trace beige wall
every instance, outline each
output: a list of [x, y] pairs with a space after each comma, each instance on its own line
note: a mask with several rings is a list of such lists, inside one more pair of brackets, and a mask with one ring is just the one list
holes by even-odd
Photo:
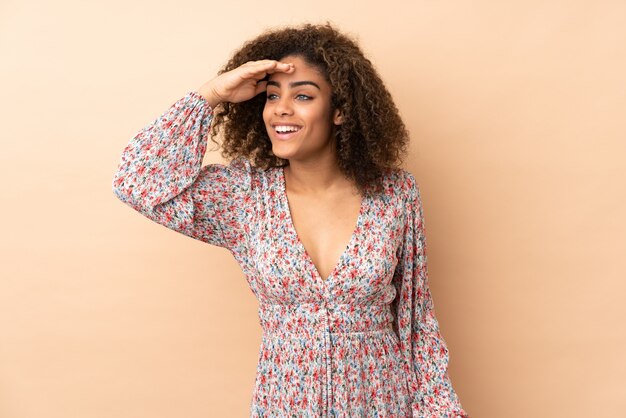
[[[622, 417], [626, 408], [625, 256], [626, 157], [626, 3], [620, 0], [580, 1], [332, 1], [259, 3], [255, 1], [98, 2], [4, 2], [0, 3], [0, 100], [3, 234], [0, 291], [0, 418], [247, 417], [261, 332], [256, 315], [256, 301], [228, 251], [198, 242], [150, 222], [115, 198], [110, 184], [122, 150], [133, 134], [185, 94], [210, 78], [240, 44], [267, 26], [328, 19], [357, 37], [387, 83], [412, 134], [411, 156], [405, 167], [419, 180], [425, 206], [431, 287], [440, 324], [451, 353], [450, 373], [464, 408], [474, 417]], [[205, 162], [221, 161], [215, 152]]]

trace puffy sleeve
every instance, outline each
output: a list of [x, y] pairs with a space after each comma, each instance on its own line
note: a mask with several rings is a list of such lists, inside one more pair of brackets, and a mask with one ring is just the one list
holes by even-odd
[[397, 330], [411, 393], [412, 411], [413, 418], [455, 418], [460, 417], [469, 418], [468, 413], [463, 410], [458, 397], [453, 388], [448, 373], [449, 354], [447, 346], [440, 332], [428, 283], [426, 244], [423, 211], [419, 188], [413, 175], [405, 171], [404, 185], [401, 189], [406, 191], [406, 219], [403, 239], [398, 255], [398, 262], [393, 279], [397, 292], [393, 305], [395, 326]]
[[160, 116], [137, 133], [124, 149], [112, 182], [113, 191], [119, 199], [146, 217], [168, 228], [198, 240], [234, 251], [245, 249], [249, 222], [253, 212], [252, 185], [253, 168], [248, 160], [240, 157], [225, 165], [217, 163], [201, 166], [207, 146], [208, 134], [213, 116], [213, 110], [205, 99], [193, 90], [177, 101]]

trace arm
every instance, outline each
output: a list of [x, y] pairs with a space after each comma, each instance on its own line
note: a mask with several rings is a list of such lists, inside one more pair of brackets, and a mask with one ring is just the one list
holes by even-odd
[[114, 193], [122, 201], [146, 217], [168, 228], [207, 243], [231, 249], [243, 244], [246, 236], [244, 228], [251, 206], [252, 169], [249, 162], [243, 159], [233, 160], [229, 165], [215, 164], [201, 166], [207, 145], [208, 134], [213, 116], [213, 110], [208, 101], [200, 93], [192, 91], [180, 99], [159, 117], [136, 134], [125, 148], [112, 183]]
[[408, 171], [405, 181], [407, 199], [407, 214], [403, 244], [399, 251], [399, 260], [394, 276], [394, 281], [397, 291], [397, 295], [393, 305], [395, 316], [395, 326], [398, 331], [401, 350], [406, 363], [406, 371], [409, 378], [409, 387], [411, 391], [413, 418], [445, 417], [450, 418], [470, 418], [462, 408], [458, 397], [453, 388], [448, 373], [449, 354], [447, 346], [440, 332], [428, 283], [426, 246], [423, 213], [419, 188], [414, 177]]
[[169, 228], [204, 242], [228, 248], [234, 253], [245, 249], [254, 206], [252, 197], [255, 171], [247, 160], [241, 157], [234, 160], [227, 166], [220, 164], [201, 165], [207, 144], [207, 136], [213, 116], [213, 107], [222, 102], [239, 103], [250, 99], [266, 90], [267, 81], [262, 81], [267, 74], [278, 72], [293, 72], [294, 68], [292, 64], [267, 59], [247, 62], [234, 69], [221, 74], [201, 86], [199, 90], [190, 92], [171, 106], [165, 113], [140, 131], [125, 148], [112, 183], [114, 193], [121, 200], [148, 218]]

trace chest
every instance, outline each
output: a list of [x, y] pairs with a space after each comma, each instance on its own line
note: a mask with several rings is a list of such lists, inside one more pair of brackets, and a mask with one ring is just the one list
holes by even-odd
[[393, 298], [391, 281], [398, 262], [398, 250], [401, 246], [404, 229], [404, 203], [394, 195], [369, 195], [364, 198], [355, 193], [338, 200], [326, 200], [322, 203], [285, 194], [274, 183], [268, 182], [267, 189], [259, 189], [258, 202], [250, 223], [249, 241], [244, 264], [253, 290], [257, 297], [266, 301], [296, 303], [317, 300], [324, 295], [332, 298], [337, 303], [348, 303], [372, 300], [375, 294]]
[[364, 200], [360, 194], [352, 193], [347, 193], [331, 198], [320, 199], [312, 197], [286, 193], [288, 209], [287, 222], [308, 257], [313, 264], [320, 278], [325, 280], [332, 275], [342, 255], [348, 248], [358, 231], [358, 227], [362, 220]]

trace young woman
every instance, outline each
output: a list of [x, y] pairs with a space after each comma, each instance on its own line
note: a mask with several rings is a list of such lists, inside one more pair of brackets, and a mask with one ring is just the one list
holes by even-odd
[[[214, 78], [182, 97], [157, 119], [137, 133], [124, 150], [112, 186], [117, 197], [153, 221], [198, 240], [229, 249], [241, 267], [259, 303], [259, 317], [263, 335], [250, 411], [251, 417], [323, 416], [353, 417], [470, 417], [462, 408], [448, 376], [449, 353], [439, 329], [428, 284], [423, 212], [418, 184], [412, 174], [399, 167], [409, 136], [391, 97], [373, 66], [354, 41], [331, 26], [308, 24], [267, 31], [242, 46]], [[202, 165], [209, 135], [213, 138], [223, 129], [222, 156], [232, 158], [231, 163]]]

